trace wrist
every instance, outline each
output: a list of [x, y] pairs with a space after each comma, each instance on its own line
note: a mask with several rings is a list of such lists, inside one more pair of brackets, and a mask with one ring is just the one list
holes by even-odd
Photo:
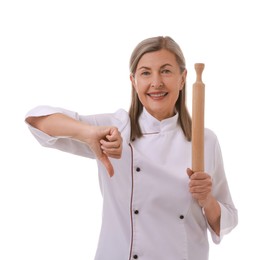
[[206, 199], [202, 200], [199, 200], [198, 202], [200, 206], [204, 209], [208, 208], [209, 207], [210, 207], [215, 199], [214, 198], [211, 194], [209, 194]]
[[86, 143], [88, 143], [90, 139], [91, 139], [94, 132], [94, 130], [95, 126], [89, 125], [82, 122], [79, 122], [79, 123], [75, 128], [74, 134], [73, 134], [72, 138], [80, 141]]

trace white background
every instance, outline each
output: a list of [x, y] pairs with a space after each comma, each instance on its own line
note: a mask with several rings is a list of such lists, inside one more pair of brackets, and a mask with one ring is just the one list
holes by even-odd
[[226, 171], [234, 201], [239, 211], [239, 225], [218, 246], [211, 244], [210, 259], [278, 259], [278, 223], [278, 120], [278, 66], [279, 54], [278, 27], [279, 23], [277, 1], [267, 0], [260, 1], [192, 0], [153, 1], [149, 0], [132, 1], [36, 0], [1, 0], [0, 7], [0, 105], [1, 110], [0, 213], [0, 260], [26, 259], [31, 260], [88, 260], [91, 252], [95, 254], [101, 218], [101, 199], [95, 161], [70, 155], [41, 147], [30, 134], [24, 122], [24, 114], [34, 106], [45, 104], [67, 108], [85, 114], [112, 112], [121, 107], [128, 109], [130, 101], [130, 88], [128, 63], [131, 52], [138, 42], [151, 36], [168, 35], [174, 38], [182, 48], [186, 57], [188, 73], [188, 105], [191, 105], [191, 88], [195, 79], [194, 62], [205, 62], [203, 80], [206, 85], [206, 126], [215, 131], [221, 144]]

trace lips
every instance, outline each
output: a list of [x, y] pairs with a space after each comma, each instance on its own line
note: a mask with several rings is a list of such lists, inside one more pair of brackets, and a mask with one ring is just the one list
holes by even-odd
[[147, 93], [148, 96], [154, 99], [160, 99], [164, 97], [169, 93], [167, 92], [154, 92], [150, 93]]

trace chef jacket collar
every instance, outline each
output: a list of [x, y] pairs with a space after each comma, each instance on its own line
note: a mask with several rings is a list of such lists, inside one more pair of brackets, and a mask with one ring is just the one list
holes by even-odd
[[172, 117], [160, 121], [154, 117], [144, 108], [143, 107], [143, 111], [140, 116], [139, 121], [140, 126], [143, 134], [151, 134], [160, 133], [173, 130], [177, 127], [178, 119], [178, 115], [177, 111], [176, 114]]

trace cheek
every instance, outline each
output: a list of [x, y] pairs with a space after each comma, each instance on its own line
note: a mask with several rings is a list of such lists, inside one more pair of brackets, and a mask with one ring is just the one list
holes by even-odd
[[144, 101], [144, 96], [143, 92], [142, 92], [140, 87], [136, 84], [133, 85], [134, 90], [134, 94], [137, 96], [141, 103]]
[[139, 94], [140, 90], [139, 86], [137, 85], [139, 84], [134, 84], [133, 87], [137, 94]]
[[137, 83], [136, 85], [136, 80], [132, 77], [130, 78], [132, 86], [136, 91], [136, 87]]
[[133, 78], [132, 81], [133, 88], [134, 88], [137, 93], [138, 91], [139, 88], [137, 87], [139, 86], [138, 81], [136, 78]]
[[135, 80], [134, 84], [133, 85], [134, 88], [138, 94], [138, 95], [142, 95], [147, 91], [147, 87], [145, 83], [144, 85], [144, 82]]

